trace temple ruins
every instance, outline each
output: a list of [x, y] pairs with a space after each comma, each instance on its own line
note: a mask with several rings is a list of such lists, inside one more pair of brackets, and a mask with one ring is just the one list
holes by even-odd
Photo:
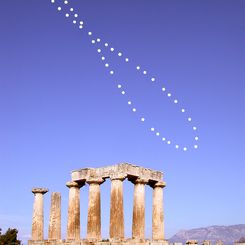
[[[68, 217], [67, 220], [67, 231], [65, 239], [61, 237], [61, 194], [56, 192], [51, 194], [51, 202], [50, 217], [48, 231], [48, 238], [44, 239], [44, 221], [43, 200], [44, 194], [48, 192], [48, 189], [40, 188], [34, 188], [32, 191], [34, 195], [33, 218], [32, 223], [32, 236], [28, 243], [30, 245], [43, 245], [50, 244], [59, 245], [63, 244], [70, 245], [117, 245], [124, 244], [122, 245], [134, 244], [141, 245], [145, 244], [150, 245], [164, 245], [168, 243], [165, 239], [164, 234], [163, 189], [166, 185], [163, 179], [163, 174], [164, 173], [126, 163], [121, 163], [116, 165], [99, 168], [86, 168], [71, 172], [71, 180], [66, 185], [69, 189]], [[109, 178], [111, 182], [110, 201], [110, 214], [109, 239], [102, 239], [101, 234], [101, 210], [100, 185], [104, 183]], [[124, 232], [123, 183], [125, 178], [134, 184], [134, 191], [132, 217], [132, 238], [125, 238]], [[87, 235], [84, 239], [80, 237], [80, 190], [85, 184], [89, 184], [89, 199], [88, 208]], [[145, 185], [149, 185], [153, 190], [152, 225], [152, 239], [145, 239]]]

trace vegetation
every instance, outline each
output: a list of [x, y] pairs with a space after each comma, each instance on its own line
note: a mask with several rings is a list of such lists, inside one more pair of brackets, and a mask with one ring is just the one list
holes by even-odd
[[20, 245], [21, 243], [22, 242], [17, 239], [18, 230], [17, 229], [13, 229], [9, 228], [3, 235], [1, 227], [0, 229], [0, 245]]

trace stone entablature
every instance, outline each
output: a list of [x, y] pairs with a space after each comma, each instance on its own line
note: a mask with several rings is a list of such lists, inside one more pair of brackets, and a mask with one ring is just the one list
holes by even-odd
[[163, 181], [163, 173], [159, 171], [155, 171], [147, 168], [142, 167], [127, 163], [121, 163], [119, 164], [105, 167], [97, 168], [85, 168], [78, 170], [72, 171], [71, 175], [72, 179], [72, 181], [79, 182], [85, 182], [91, 178], [91, 177], [96, 178], [100, 177], [104, 179], [109, 178], [128, 178], [128, 180], [135, 180], [136, 178], [140, 178], [146, 180], [149, 185], [156, 182]]
[[[127, 245], [131, 244], [154, 245], [164, 245], [168, 243], [164, 238], [164, 222], [163, 199], [163, 189], [166, 185], [163, 179], [163, 173], [149, 169], [126, 163], [100, 168], [89, 168], [77, 170], [72, 172], [72, 180], [66, 184], [69, 189], [68, 215], [66, 240], [61, 240], [61, 214], [60, 209], [61, 197], [59, 193], [52, 194], [48, 240], [44, 240], [43, 231], [43, 195], [49, 190], [40, 188], [32, 189], [35, 196], [33, 214], [32, 239], [29, 241], [29, 245], [44, 245], [49, 244], [58, 245], [62, 244], [83, 245]], [[110, 211], [110, 218], [109, 237], [108, 241], [103, 240], [101, 236], [101, 208], [100, 185], [104, 183], [107, 178], [110, 178], [111, 184]], [[132, 238], [125, 240], [124, 233], [123, 187], [123, 182], [126, 178], [134, 184], [134, 197], [132, 215]], [[87, 235], [85, 240], [80, 237], [80, 189], [87, 183], [89, 186], [89, 196], [87, 226]], [[145, 239], [145, 185], [150, 185], [153, 190], [152, 225], [152, 240]]]

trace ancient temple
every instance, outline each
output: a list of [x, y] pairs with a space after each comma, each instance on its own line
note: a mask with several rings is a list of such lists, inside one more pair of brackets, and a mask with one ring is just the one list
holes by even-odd
[[[87, 168], [73, 171], [71, 175], [71, 181], [66, 184], [69, 189], [69, 199], [68, 210], [67, 231], [66, 238], [62, 240], [61, 233], [61, 197], [60, 193], [52, 193], [51, 200], [50, 221], [49, 225], [48, 238], [44, 240], [44, 231], [43, 196], [49, 190], [42, 188], [35, 188], [31, 191], [34, 193], [34, 202], [32, 226], [32, 237], [29, 241], [29, 245], [42, 245], [51, 244], [58, 245], [62, 244], [73, 245], [86, 245], [90, 244], [99, 245], [121, 245], [134, 244], [165, 245], [167, 242], [164, 237], [164, 222], [163, 199], [163, 189], [165, 185], [162, 172], [156, 171], [126, 163], [121, 163], [116, 165], [99, 168]], [[101, 216], [100, 187], [109, 178], [111, 182], [110, 203], [110, 217], [109, 238], [105, 240], [101, 238]], [[132, 216], [132, 238], [125, 238], [124, 233], [123, 185], [123, 182], [126, 178], [134, 184], [134, 192]], [[87, 228], [87, 235], [84, 239], [80, 237], [80, 190], [85, 184], [89, 184], [89, 198]], [[149, 185], [153, 190], [152, 228], [152, 239], [145, 239], [145, 185]]]

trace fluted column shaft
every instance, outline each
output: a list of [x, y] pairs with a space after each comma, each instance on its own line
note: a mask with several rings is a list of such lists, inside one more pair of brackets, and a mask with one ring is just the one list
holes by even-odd
[[49, 226], [48, 239], [51, 240], [61, 239], [61, 194], [56, 192], [54, 192], [53, 194], [52, 192], [51, 200], [50, 217]]
[[113, 239], [123, 239], [124, 237], [124, 217], [123, 196], [123, 181], [126, 177], [112, 177], [111, 180], [111, 186], [110, 207], [110, 238]]
[[153, 187], [153, 201], [152, 220], [152, 239], [155, 240], [164, 240], [164, 220], [163, 201], [163, 188], [167, 185], [163, 182], [157, 182]]
[[133, 183], [135, 184], [134, 189], [134, 194], [133, 213], [132, 233], [132, 238], [135, 239], [144, 239], [145, 237], [145, 185], [147, 182], [146, 180], [138, 179]]
[[75, 182], [69, 182], [66, 184], [69, 189], [69, 194], [68, 213], [67, 233], [67, 239], [70, 240], [79, 240], [80, 238], [80, 188], [85, 184], [79, 184]]
[[32, 240], [43, 240], [44, 238], [44, 231], [43, 233], [44, 227], [44, 219], [43, 200], [43, 196], [47, 191], [48, 193], [48, 189], [40, 188], [35, 188], [31, 190], [34, 195], [33, 216], [32, 223]]
[[97, 241], [101, 239], [101, 209], [100, 190], [100, 184], [104, 182], [104, 180], [102, 179], [91, 179], [86, 181], [89, 185], [89, 196], [88, 211], [87, 230], [87, 239], [90, 240], [95, 240]]

